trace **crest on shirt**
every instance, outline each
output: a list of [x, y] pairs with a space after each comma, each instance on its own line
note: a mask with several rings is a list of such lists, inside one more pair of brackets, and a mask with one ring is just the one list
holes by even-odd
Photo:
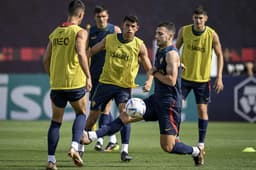
[[98, 36], [94, 36], [90, 38], [93, 40], [97, 38], [97, 37]]
[[160, 64], [162, 64], [163, 60], [163, 58], [160, 59]]
[[96, 104], [96, 102], [94, 101], [93, 102], [92, 100], [91, 105], [93, 108]]

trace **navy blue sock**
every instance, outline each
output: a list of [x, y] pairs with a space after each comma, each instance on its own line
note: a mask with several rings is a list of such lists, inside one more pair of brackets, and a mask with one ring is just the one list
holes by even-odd
[[48, 155], [55, 155], [56, 148], [58, 143], [59, 137], [59, 130], [61, 126], [61, 123], [56, 122], [52, 120], [48, 131]]
[[121, 132], [121, 140], [122, 144], [129, 144], [130, 138], [131, 129], [131, 125], [129, 124], [127, 124], [123, 126], [120, 132]]
[[75, 119], [73, 123], [72, 130], [72, 141], [75, 141], [79, 143], [82, 136], [83, 130], [85, 126], [86, 116], [87, 115], [80, 113], [82, 114], [77, 114]]
[[113, 115], [111, 113], [111, 112], [108, 114], [109, 122], [112, 122], [113, 120]]
[[198, 119], [198, 123], [199, 135], [199, 143], [204, 143], [207, 130], [208, 124], [208, 120]]
[[120, 130], [123, 125], [124, 125], [119, 117], [117, 118], [116, 119], [105, 126], [97, 130], [96, 133], [98, 138], [108, 135], [108, 136], [113, 134]]
[[193, 150], [193, 147], [187, 145], [181, 142], [176, 142], [171, 152], [171, 153], [182, 154], [192, 154]]
[[106, 114], [101, 114], [99, 119], [98, 124], [99, 128], [100, 128], [105, 125], [111, 122], [109, 119], [109, 116]]

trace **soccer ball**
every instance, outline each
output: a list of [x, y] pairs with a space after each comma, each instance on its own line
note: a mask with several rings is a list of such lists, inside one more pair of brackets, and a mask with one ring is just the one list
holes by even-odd
[[132, 98], [127, 101], [125, 109], [126, 109], [126, 113], [130, 116], [134, 118], [143, 118], [141, 117], [145, 114], [146, 108], [146, 106], [143, 100], [139, 98]]

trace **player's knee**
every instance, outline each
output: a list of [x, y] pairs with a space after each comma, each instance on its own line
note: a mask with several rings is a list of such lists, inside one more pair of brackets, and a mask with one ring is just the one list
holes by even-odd
[[207, 114], [207, 104], [198, 104], [197, 107], [199, 114]]
[[119, 117], [122, 121], [124, 124], [128, 124], [130, 119], [128, 115], [125, 113], [120, 113]]
[[161, 146], [162, 150], [169, 153], [172, 152], [173, 148], [174, 148], [174, 144], [161, 144]]
[[201, 119], [208, 119], [208, 113], [205, 111], [199, 110], [198, 113], [198, 117]]

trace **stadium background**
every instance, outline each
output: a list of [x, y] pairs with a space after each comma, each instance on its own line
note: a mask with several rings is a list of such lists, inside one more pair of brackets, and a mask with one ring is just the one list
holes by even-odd
[[[9, 0], [1, 2], [0, 18], [1, 22], [0, 31], [0, 91], [1, 95], [0, 104], [0, 119], [36, 120], [37, 119], [48, 119], [50, 115], [49, 106], [49, 101], [47, 101], [48, 89], [48, 79], [43, 70], [41, 61], [47, 41], [48, 34], [58, 25], [62, 22], [66, 20], [66, 10], [69, 0], [28, 0], [24, 1], [14, 0]], [[152, 58], [152, 42], [154, 35], [155, 26], [162, 21], [171, 21], [175, 23], [178, 30], [183, 25], [191, 23], [191, 15], [196, 5], [203, 4], [208, 11], [209, 17], [207, 24], [216, 29], [220, 37], [223, 48], [228, 48], [232, 50], [232, 55], [237, 62], [255, 61], [256, 49], [256, 40], [253, 36], [256, 29], [256, 23], [252, 19], [256, 14], [255, 8], [256, 2], [252, 0], [237, 1], [225, 0], [227, 1], [217, 0], [213, 1], [205, 0], [195, 0], [197, 1], [185, 0], [176, 1], [170, 0], [149, 0], [145, 1], [127, 0], [122, 1], [114, 0], [89, 0], [85, 2], [87, 7], [86, 16], [82, 25], [93, 24], [93, 10], [96, 4], [103, 4], [110, 10], [110, 22], [120, 26], [124, 15], [135, 14], [140, 18], [140, 30], [137, 35], [144, 39]], [[256, 122], [256, 93], [256, 81], [255, 77], [238, 76], [236, 77], [224, 76], [225, 90], [218, 96], [213, 92], [212, 103], [209, 108], [210, 116], [210, 120], [223, 121], [241, 121]], [[185, 105], [184, 111], [186, 116], [184, 119], [193, 121], [196, 117], [193, 95]], [[143, 95], [138, 88], [136, 95]], [[142, 82], [144, 79], [139, 77], [138, 82]], [[67, 114], [67, 119], [73, 118]]]

